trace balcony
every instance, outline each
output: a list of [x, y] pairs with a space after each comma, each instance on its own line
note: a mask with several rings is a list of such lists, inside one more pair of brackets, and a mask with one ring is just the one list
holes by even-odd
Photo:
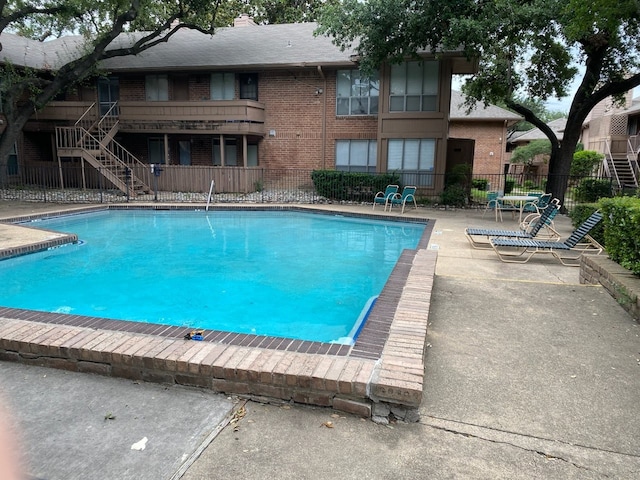
[[250, 100], [236, 100], [232, 101], [159, 101], [152, 102], [140, 101], [136, 102], [126, 101], [119, 102], [119, 130], [123, 132], [178, 133], [190, 134], [197, 133], [241, 134], [263, 136], [265, 132], [264, 124], [265, 120], [265, 109], [263, 104]]
[[[264, 104], [250, 100], [235, 100], [231, 101], [119, 101], [119, 131], [126, 132], [197, 134], [196, 133], [264, 136], [265, 109]], [[31, 121], [52, 121], [74, 123], [92, 106], [91, 102], [58, 101], [52, 102], [32, 117]], [[94, 111], [83, 117], [88, 120], [96, 120], [98, 116], [97, 104], [93, 106]]]

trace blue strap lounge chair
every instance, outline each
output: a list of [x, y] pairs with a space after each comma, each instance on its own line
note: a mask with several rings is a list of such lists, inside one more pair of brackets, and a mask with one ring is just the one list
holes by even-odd
[[[559, 200], [553, 199], [536, 219], [532, 219], [527, 223], [526, 227], [520, 230], [506, 230], [469, 227], [465, 229], [465, 234], [472, 247], [480, 249], [492, 248], [490, 241], [491, 238], [499, 237], [508, 238], [533, 238], [537, 236], [543, 227], [547, 227], [560, 209]], [[546, 238], [550, 239], [555, 238], [559, 239], [560, 235], [555, 230], [551, 229], [551, 234]], [[485, 241], [480, 239], [486, 239]]]
[[393, 205], [397, 205], [402, 206], [401, 214], [404, 213], [404, 210], [407, 203], [414, 202], [414, 208], [418, 209], [417, 208], [417, 204], [415, 198], [416, 186], [405, 186], [402, 191], [403, 194], [397, 193], [388, 199], [388, 203], [390, 211]]
[[[557, 259], [564, 265], [573, 266], [579, 266], [580, 257], [585, 254], [599, 254], [605, 249], [588, 234], [602, 219], [602, 213], [595, 212], [564, 241], [547, 241], [532, 239], [499, 237], [491, 240], [492, 247], [502, 262], [525, 263], [536, 254], [543, 253], [550, 254]], [[578, 243], [585, 238], [586, 242]]]
[[373, 209], [375, 209], [376, 204], [380, 204], [384, 205], [386, 211], [387, 202], [389, 198], [398, 193], [399, 187], [400, 186], [391, 184], [386, 187], [384, 192], [380, 191], [375, 194], [373, 204]]

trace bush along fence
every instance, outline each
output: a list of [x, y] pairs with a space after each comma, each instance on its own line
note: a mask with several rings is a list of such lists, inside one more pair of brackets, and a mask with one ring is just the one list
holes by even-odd
[[[0, 178], [0, 199], [39, 202], [78, 203], [169, 202], [205, 203], [209, 202], [248, 203], [372, 203], [376, 192], [383, 191], [388, 184], [417, 186], [417, 203], [424, 205], [446, 205], [458, 207], [485, 206], [488, 192], [497, 191], [505, 194], [544, 193], [546, 184], [546, 177], [461, 173], [442, 175], [427, 172], [397, 172], [374, 174], [328, 170], [272, 169], [257, 167], [228, 167], [161, 165], [143, 172], [133, 171], [120, 172], [121, 181], [111, 173], [70, 162], [45, 166], [21, 167]], [[579, 203], [593, 202], [602, 197], [609, 197], [616, 193], [610, 180], [587, 177], [570, 177], [564, 203], [568, 210]]]

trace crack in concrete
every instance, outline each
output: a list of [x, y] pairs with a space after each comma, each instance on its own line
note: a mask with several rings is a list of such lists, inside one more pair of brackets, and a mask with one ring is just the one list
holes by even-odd
[[[599, 474], [607, 478], [612, 476], [577, 463], [561, 456], [551, 454], [538, 449], [529, 448], [504, 440], [493, 439], [472, 433], [436, 425], [421, 420], [419, 423], [431, 428], [453, 434], [497, 444], [507, 445], [515, 448], [542, 456], [548, 459], [559, 460], [575, 467], [579, 469]], [[457, 421], [429, 415], [425, 417], [461, 425], [477, 428], [530, 439], [557, 443], [568, 446], [587, 449], [603, 453], [608, 453], [625, 456], [633, 458], [640, 458], [640, 455], [625, 453], [584, 445], [571, 443], [563, 441], [514, 432], [470, 423]]]

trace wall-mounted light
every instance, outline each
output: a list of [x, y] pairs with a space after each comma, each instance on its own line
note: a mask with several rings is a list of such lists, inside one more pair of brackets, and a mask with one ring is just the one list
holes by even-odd
[[321, 95], [323, 93], [323, 89], [321, 88], [316, 88], [315, 93], [315, 95]]
[[269, 130], [269, 137], [276, 137], [276, 131], [274, 129], [270, 129], [272, 130]]

